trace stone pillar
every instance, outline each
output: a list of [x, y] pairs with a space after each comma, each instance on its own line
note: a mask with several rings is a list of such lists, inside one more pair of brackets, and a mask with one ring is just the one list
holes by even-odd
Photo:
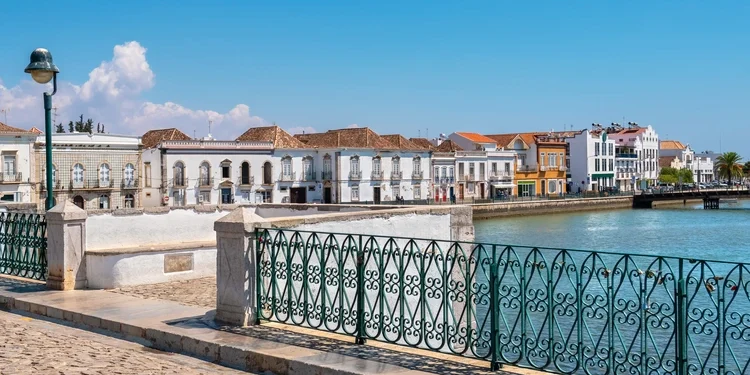
[[253, 208], [245, 208], [241, 207], [233, 210], [230, 214], [216, 221], [214, 226], [217, 240], [217, 303], [215, 319], [220, 322], [234, 325], [245, 326], [255, 324], [258, 310], [256, 291], [256, 254], [254, 232], [256, 225], [265, 220], [252, 212]]
[[473, 220], [473, 212], [471, 206], [452, 206], [450, 212], [450, 226], [451, 234], [450, 241], [473, 242], [475, 238]]
[[47, 250], [48, 270], [47, 287], [56, 290], [72, 290], [85, 288], [87, 279], [85, 258], [86, 244], [86, 223], [87, 213], [69, 200], [65, 200], [46, 213], [48, 245]]

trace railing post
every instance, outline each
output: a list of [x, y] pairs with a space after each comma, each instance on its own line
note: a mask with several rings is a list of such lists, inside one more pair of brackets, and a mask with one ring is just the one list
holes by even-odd
[[686, 285], [683, 273], [684, 261], [681, 257], [679, 260], [679, 268], [678, 272], [676, 304], [677, 304], [676, 312], [677, 316], [676, 335], [677, 336], [676, 340], [677, 346], [676, 350], [678, 374], [687, 374], [687, 338], [686, 315]]
[[48, 267], [47, 288], [57, 290], [67, 290], [82, 289], [87, 286], [86, 263], [86, 227], [87, 213], [78, 207], [69, 200], [65, 200], [46, 212], [47, 228], [47, 259]]
[[364, 305], [365, 294], [364, 285], [364, 253], [362, 239], [362, 235], [359, 235], [359, 242], [357, 252], [356, 264], [357, 276], [357, 284], [356, 293], [357, 305], [356, 322], [357, 326], [356, 335], [356, 344], [365, 344], [366, 340], [364, 313], [365, 310]]
[[491, 326], [490, 339], [491, 361], [491, 371], [497, 371], [503, 366], [498, 360], [498, 313], [497, 286], [497, 279], [498, 277], [497, 272], [496, 245], [493, 245], [492, 258], [491, 262], [489, 263], [490, 271], [490, 286], [489, 290], [490, 294], [490, 310], [489, 308]]

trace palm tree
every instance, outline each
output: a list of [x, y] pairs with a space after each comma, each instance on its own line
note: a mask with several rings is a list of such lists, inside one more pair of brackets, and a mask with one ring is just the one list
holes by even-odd
[[733, 177], [741, 177], [743, 174], [743, 169], [742, 164], [739, 163], [743, 160], [741, 156], [735, 152], [726, 152], [718, 157], [715, 164], [715, 167], [718, 172], [720, 177], [726, 177], [728, 181], [728, 185], [731, 186]]

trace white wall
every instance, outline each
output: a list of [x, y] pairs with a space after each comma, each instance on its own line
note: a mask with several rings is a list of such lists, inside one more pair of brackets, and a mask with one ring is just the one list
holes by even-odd
[[[4, 155], [15, 155], [15, 173], [21, 173], [21, 179], [17, 182], [6, 182], [0, 185], [0, 195], [8, 195], [13, 197], [13, 202], [20, 203], [32, 203], [37, 202], [39, 193], [34, 191], [31, 187], [37, 182], [34, 173], [34, 159], [33, 146], [36, 136], [17, 136], [2, 135], [0, 138], [0, 152]], [[5, 170], [4, 160], [0, 157], [0, 173], [4, 174], [10, 172]]]
[[226, 212], [199, 213], [188, 209], [183, 210], [177, 209], [165, 214], [152, 214], [117, 216], [110, 214], [94, 215], [87, 218], [86, 242], [88, 250], [129, 248], [152, 245], [159, 245], [181, 243], [215, 241], [215, 233], [213, 227], [214, 221], [226, 215]]
[[438, 215], [428, 215], [409, 214], [407, 215], [395, 215], [387, 218], [379, 217], [368, 219], [335, 221], [301, 225], [293, 228], [294, 229], [309, 231], [358, 234], [363, 234], [383, 236], [390, 236], [444, 240], [450, 240], [450, 214]]
[[[127, 286], [152, 284], [207, 277], [212, 277], [216, 275], [216, 248], [189, 249], [155, 252], [125, 253], [120, 254], [116, 253], [109, 255], [104, 252], [86, 253], [86, 267], [88, 288], [94, 288], [109, 289]], [[166, 254], [193, 254], [193, 269], [189, 271], [164, 273], [164, 259]]]

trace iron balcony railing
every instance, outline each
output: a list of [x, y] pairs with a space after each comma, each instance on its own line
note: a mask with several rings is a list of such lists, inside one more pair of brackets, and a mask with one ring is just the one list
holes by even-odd
[[132, 178], [134, 179], [123, 179], [121, 182], [121, 188], [124, 189], [137, 189], [139, 186], [139, 182], [137, 178]]
[[47, 274], [47, 249], [46, 222], [44, 214], [23, 214], [2, 212], [0, 216], [0, 274], [4, 274], [39, 280], [46, 280]]
[[279, 181], [288, 182], [294, 181], [296, 176], [296, 172], [290, 172], [286, 173], [282, 172], [279, 175]]
[[0, 173], [0, 183], [16, 183], [21, 182], [23, 178], [21, 172], [17, 172], [19, 173]]
[[[60, 190], [63, 188], [61, 182], [58, 180], [53, 180], [53, 190]], [[46, 191], [47, 188], [46, 183], [46, 179], [40, 183], [41, 189], [41, 191]]]
[[201, 177], [199, 178], [198, 179], [198, 186], [202, 188], [206, 188], [211, 187], [214, 185], [214, 178], [212, 177]]
[[237, 181], [237, 185], [238, 184], [242, 186], [250, 186], [254, 185], [254, 176], [245, 176], [244, 178], [241, 176], [240, 176]]
[[114, 179], [98, 179], [84, 180], [80, 180], [72, 179], [69, 185], [71, 189], [110, 189], [114, 187]]
[[331, 180], [334, 178], [332, 178], [333, 176], [332, 171], [323, 171], [322, 174], [322, 179], [325, 180]]
[[256, 229], [255, 236], [258, 318], [349, 335], [359, 344], [368, 339], [488, 361], [491, 369], [503, 364], [564, 374], [748, 374], [750, 350], [750, 264], [661, 256], [546, 248], [339, 233], [312, 232], [276, 229]]
[[413, 171], [411, 175], [411, 178], [414, 180], [421, 180], [424, 178], [424, 174], [423, 171]]
[[401, 171], [392, 171], [391, 174], [391, 180], [401, 180], [403, 177], [403, 172]]
[[441, 177], [436, 177], [435, 176], [434, 181], [436, 184], [445, 185], [453, 184], [456, 182], [455, 181], [454, 177], [447, 177], [443, 176]]
[[307, 173], [303, 172], [302, 174], [301, 172], [301, 181], [309, 182], [312, 181], [317, 181], [317, 173], [314, 171], [308, 171]]
[[615, 156], [617, 158], [624, 158], [635, 159], [638, 157], [637, 154], [633, 153], [616, 153]]
[[372, 171], [371, 174], [371, 180], [383, 180], [384, 178], [384, 174], [382, 170], [378, 170], [380, 171]]
[[516, 171], [521, 172], [532, 172], [536, 171], [536, 166], [524, 165], [517, 165], [516, 167]]
[[350, 171], [349, 174], [349, 180], [361, 180], [362, 176], [362, 174], [361, 170], [357, 170], [359, 171]]
[[489, 176], [491, 181], [497, 181], [501, 180], [505, 181], [514, 179], [513, 178], [513, 173], [509, 171], [491, 171]]

